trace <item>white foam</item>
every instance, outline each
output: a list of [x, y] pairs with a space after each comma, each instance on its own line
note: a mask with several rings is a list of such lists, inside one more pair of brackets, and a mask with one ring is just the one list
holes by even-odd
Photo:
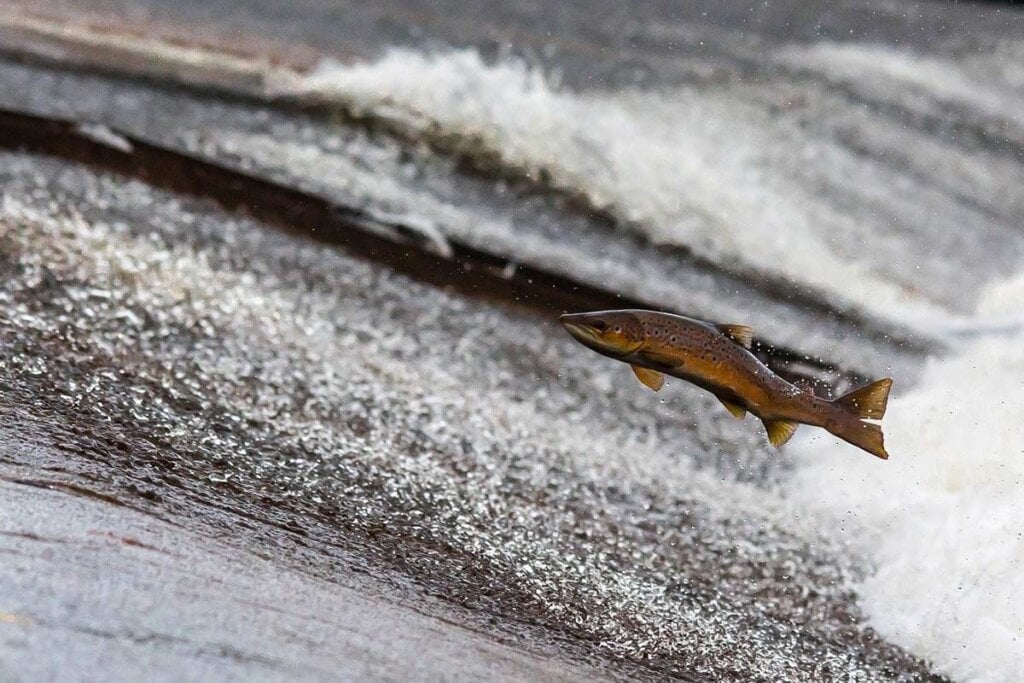
[[[1024, 332], [997, 334], [975, 341], [954, 357], [930, 362], [918, 387], [892, 400], [884, 422], [890, 461], [876, 461], [850, 447], [838, 446], [830, 436], [808, 431], [793, 446], [801, 465], [795, 480], [795, 499], [849, 532], [878, 568], [856, 588], [870, 621], [882, 636], [933, 662], [937, 670], [963, 681], [1024, 681], [1024, 355]], [[983, 315], [1024, 316], [1024, 276], [990, 291], [979, 308]]]
[[1024, 272], [1006, 281], [993, 286], [984, 294], [979, 302], [978, 311], [981, 316], [997, 316], [1024, 319], [1024, 277]]
[[798, 125], [781, 131], [767, 108], [725, 88], [712, 92], [681, 88], [663, 94], [639, 91], [574, 93], [560, 88], [536, 69], [516, 59], [487, 64], [475, 51], [463, 50], [431, 55], [396, 49], [375, 63], [348, 65], [325, 63], [307, 77], [301, 88], [308, 95], [339, 101], [357, 112], [369, 113], [420, 135], [450, 135], [502, 158], [503, 163], [538, 175], [543, 173], [558, 187], [584, 193], [592, 203], [635, 225], [654, 241], [682, 245], [719, 263], [769, 273], [824, 293], [836, 307], [856, 307], [906, 320], [933, 318], [943, 312], [923, 291], [916, 291], [883, 272], [876, 249], [835, 248], [836, 236], [863, 233], [862, 222], [834, 207], [795, 173], [777, 172], [827, 160], [836, 150], [807, 159], [821, 145], [802, 139]]

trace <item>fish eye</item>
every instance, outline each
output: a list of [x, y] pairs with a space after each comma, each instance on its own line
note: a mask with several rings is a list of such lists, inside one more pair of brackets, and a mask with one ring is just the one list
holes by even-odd
[[622, 330], [621, 326], [616, 326], [612, 329], [616, 333], [621, 333], [622, 331]]

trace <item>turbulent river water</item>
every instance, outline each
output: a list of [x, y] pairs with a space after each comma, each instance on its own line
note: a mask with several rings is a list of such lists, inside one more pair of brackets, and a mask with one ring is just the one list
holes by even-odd
[[[702, 677], [1017, 680], [1024, 678], [1024, 545], [1020, 494], [1024, 471], [1024, 13], [892, 3], [873, 16], [841, 3], [826, 13], [792, 2], [749, 17], [666, 8], [623, 19], [601, 3], [567, 3], [547, 12], [518, 4], [474, 21], [472, 2], [428, 10], [353, 9], [345, 28], [314, 2], [284, 12], [281, 36], [267, 26], [267, 8], [248, 2], [237, 30], [307, 44], [310, 68], [271, 83], [256, 101], [15, 61], [0, 63], [0, 107], [104, 125], [414, 227], [440, 252], [453, 240], [580, 282], [717, 321], [750, 323], [763, 340], [868, 376], [894, 375], [897, 386], [884, 424], [891, 461], [879, 461], [806, 427], [782, 453], [771, 451], [753, 420], [737, 423], [712, 399], [677, 382], [655, 397], [619, 367], [572, 344], [549, 318], [438, 289], [204, 201], [77, 165], [23, 152], [3, 153], [1, 223], [5, 412], [44, 431], [70, 405], [82, 429], [123, 444], [112, 464], [133, 476], [241, 511], [266, 505], [320, 544], [343, 546], [494, 628], [587, 660], [595, 652], [624, 675]], [[178, 18], [228, 30], [228, 9], [212, 2]], [[68, 3], [109, 13], [116, 2]], [[168, 23], [157, 3], [145, 19]]]

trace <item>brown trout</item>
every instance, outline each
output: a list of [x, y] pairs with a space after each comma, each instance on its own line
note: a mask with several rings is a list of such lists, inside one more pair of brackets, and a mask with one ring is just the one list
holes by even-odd
[[789, 440], [800, 423], [823, 428], [840, 438], [882, 459], [888, 458], [880, 425], [864, 420], [882, 420], [893, 380], [888, 378], [879, 380], [829, 401], [791, 384], [770, 370], [749, 351], [752, 340], [751, 328], [744, 325], [717, 325], [681, 316], [644, 310], [616, 310], [562, 315], [560, 320], [574, 338], [596, 352], [628, 364], [641, 382], [656, 392], [662, 388], [666, 374], [688, 381], [714, 394], [735, 417], [743, 419], [748, 412], [761, 419], [773, 446], [779, 447]]

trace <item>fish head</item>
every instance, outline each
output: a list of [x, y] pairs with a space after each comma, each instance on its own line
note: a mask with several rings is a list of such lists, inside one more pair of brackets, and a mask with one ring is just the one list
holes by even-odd
[[566, 314], [561, 316], [560, 321], [573, 337], [582, 344], [601, 354], [615, 358], [623, 358], [639, 350], [644, 345], [644, 332], [642, 324], [634, 312], [626, 311], [601, 311], [597, 312]]

